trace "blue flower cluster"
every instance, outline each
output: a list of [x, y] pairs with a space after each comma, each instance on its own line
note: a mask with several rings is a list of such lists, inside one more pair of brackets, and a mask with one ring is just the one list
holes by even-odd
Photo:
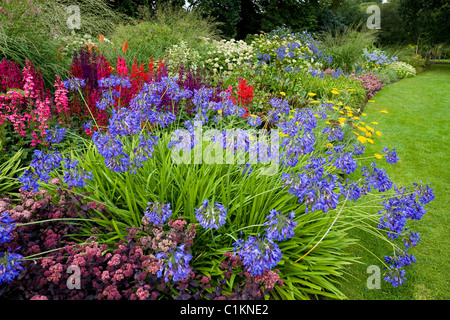
[[48, 183], [51, 172], [63, 166], [68, 171], [64, 171], [64, 182], [69, 184], [71, 186], [83, 187], [92, 177], [91, 173], [86, 172], [84, 169], [78, 168], [78, 160], [71, 161], [70, 159], [63, 158], [62, 154], [57, 150], [50, 149], [49, 152], [45, 153], [39, 150], [34, 150], [33, 157], [30, 166], [30, 170], [26, 169], [22, 175], [18, 179], [22, 184], [22, 188], [27, 191], [31, 190], [36, 193], [40, 187], [39, 182], [43, 181], [43, 182]]
[[66, 128], [59, 128], [59, 126], [57, 125], [53, 127], [52, 127], [47, 131], [46, 132], [46, 138], [49, 143], [57, 144], [61, 142], [63, 139], [66, 132]]
[[294, 221], [295, 215], [293, 211], [288, 214], [283, 214], [279, 211], [272, 209], [269, 215], [265, 217], [268, 221], [264, 223], [269, 227], [266, 230], [268, 239], [282, 241], [294, 237], [294, 229], [297, 225], [297, 222]]
[[185, 252], [185, 245], [183, 244], [175, 248], [172, 248], [168, 251], [159, 253], [155, 255], [155, 258], [159, 259], [161, 266], [157, 273], [157, 277], [164, 277], [164, 280], [167, 284], [170, 276], [176, 282], [184, 279], [190, 274], [191, 270], [189, 263], [192, 258], [190, 254]]
[[226, 220], [227, 210], [224, 206], [216, 202], [214, 203], [210, 202], [206, 199], [204, 199], [201, 206], [195, 209], [195, 216], [201, 226], [206, 229], [218, 229], [225, 224]]
[[414, 191], [410, 192], [405, 188], [400, 188], [394, 187], [395, 193], [395, 197], [390, 198], [381, 203], [385, 208], [378, 213], [382, 214], [378, 228], [383, 229], [387, 229], [387, 236], [393, 240], [402, 236], [402, 242], [406, 248], [402, 250], [398, 248], [395, 252], [393, 256], [385, 256], [385, 260], [389, 265], [389, 270], [385, 276], [384, 280], [390, 283], [395, 287], [403, 284], [405, 280], [405, 271], [402, 267], [410, 265], [416, 261], [415, 257], [407, 253], [410, 248], [416, 246], [420, 240], [419, 234], [406, 229], [406, 219], [420, 220], [426, 212], [423, 206], [434, 199], [433, 191], [429, 186], [423, 187], [422, 185], [414, 184]]
[[159, 225], [165, 223], [167, 219], [171, 216], [172, 212], [171, 208], [170, 207], [170, 203], [162, 203], [157, 201], [155, 202], [149, 202], [146, 211], [144, 212], [145, 216], [149, 219], [149, 221], [156, 225]]
[[283, 256], [277, 243], [267, 237], [256, 236], [249, 236], [246, 241], [239, 239], [233, 244], [234, 246], [235, 255], [238, 255], [247, 271], [254, 275], [260, 275], [267, 269], [271, 269], [276, 266]]
[[13, 281], [20, 273], [23, 269], [22, 265], [20, 260], [23, 259], [23, 256], [8, 248], [7, 252], [0, 252], [0, 286], [4, 283], [9, 283]]
[[7, 243], [13, 239], [12, 232], [15, 228], [14, 219], [11, 218], [8, 212], [2, 212], [0, 215], [0, 245]]
[[390, 149], [386, 147], [382, 150], [384, 154], [385, 152], [385, 158], [387, 163], [394, 164], [398, 162], [399, 160], [399, 158], [396, 153], [396, 149], [388, 150]]
[[381, 192], [383, 192], [391, 189], [393, 185], [392, 181], [389, 178], [384, 169], [377, 168], [376, 163], [372, 161], [370, 168], [366, 166], [362, 167], [363, 175], [365, 178], [367, 189], [367, 191], [371, 191], [373, 187], [375, 189]]
[[66, 89], [69, 90], [76, 90], [80, 89], [86, 85], [85, 80], [86, 79], [75, 78], [71, 78], [63, 82], [64, 84]]

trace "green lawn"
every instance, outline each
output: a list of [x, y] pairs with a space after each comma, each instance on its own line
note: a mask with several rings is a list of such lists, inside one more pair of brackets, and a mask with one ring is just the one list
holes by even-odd
[[[436, 199], [426, 206], [427, 212], [420, 221], [408, 221], [411, 230], [420, 233], [421, 240], [418, 245], [410, 250], [417, 260], [413, 265], [406, 267], [406, 283], [396, 289], [382, 280], [380, 289], [366, 289], [366, 282], [369, 275], [366, 271], [368, 265], [378, 265], [382, 270], [383, 264], [358, 246], [352, 247], [352, 253], [361, 257], [363, 264], [352, 266], [341, 289], [349, 299], [359, 300], [400, 299], [416, 300], [421, 299], [445, 300], [450, 299], [449, 282], [450, 278], [449, 265], [449, 242], [450, 244], [448, 203], [449, 193], [449, 166], [450, 76], [450, 65], [434, 65], [429, 71], [409, 79], [405, 79], [385, 87], [373, 99], [375, 103], [368, 103], [364, 111], [368, 114], [365, 121], [368, 125], [372, 121], [380, 123], [374, 127], [382, 132], [382, 136], [376, 137], [374, 145], [366, 145], [366, 155], [380, 154], [383, 147], [396, 148], [400, 161], [395, 165], [387, 164], [384, 160], [377, 160], [377, 164], [385, 168], [394, 183], [400, 186], [412, 186], [412, 182], [430, 183], [435, 192]], [[390, 247], [384, 242], [359, 230], [352, 230], [350, 234], [361, 239], [360, 244], [381, 258], [392, 253]], [[387, 114], [380, 112], [387, 109]]]

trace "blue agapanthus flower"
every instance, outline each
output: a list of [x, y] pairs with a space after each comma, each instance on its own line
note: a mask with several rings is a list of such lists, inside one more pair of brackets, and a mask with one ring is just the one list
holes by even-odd
[[202, 227], [206, 229], [218, 229], [225, 224], [226, 220], [227, 210], [224, 206], [216, 202], [214, 203], [210, 202], [206, 199], [204, 199], [201, 206], [195, 209], [195, 215], [197, 220]]
[[46, 138], [48, 142], [56, 144], [60, 143], [64, 137], [64, 136], [66, 132], [66, 128], [59, 128], [59, 126], [57, 125], [53, 127], [52, 127], [47, 131], [46, 132]]
[[253, 275], [261, 275], [266, 270], [274, 268], [281, 259], [282, 255], [280, 248], [273, 240], [266, 237], [261, 237], [249, 236], [248, 240], [244, 242], [241, 238], [234, 244], [235, 255], [236, 253], [242, 261], [246, 270]]
[[287, 214], [283, 214], [279, 211], [272, 209], [269, 215], [265, 217], [268, 221], [263, 224], [268, 226], [266, 230], [268, 239], [276, 240], [281, 241], [294, 237], [294, 229], [298, 223], [294, 221], [295, 215], [293, 211]]
[[160, 260], [161, 267], [157, 273], [157, 277], [164, 277], [164, 281], [167, 283], [170, 279], [168, 278], [172, 277], [173, 281], [175, 282], [184, 280], [190, 273], [192, 269], [189, 265], [189, 263], [192, 257], [189, 253], [185, 252], [185, 245], [183, 244], [175, 248], [171, 248], [169, 251], [156, 254], [155, 257]]
[[399, 158], [396, 153], [396, 149], [395, 148], [391, 150], [388, 148], [386, 147], [382, 150], [384, 154], [385, 152], [385, 158], [387, 163], [394, 164], [398, 162], [399, 160]]
[[71, 78], [63, 82], [64, 84], [66, 89], [71, 90], [77, 90], [86, 85], [85, 80], [86, 79], [75, 78]]
[[24, 269], [21, 265], [21, 259], [23, 259], [23, 256], [8, 248], [6, 252], [0, 252], [0, 286], [4, 283], [9, 283], [13, 281], [20, 273]]
[[15, 227], [14, 221], [15, 220], [11, 218], [9, 213], [7, 212], [2, 212], [0, 215], [0, 245], [10, 242], [13, 238], [12, 233]]
[[162, 224], [166, 222], [167, 219], [171, 216], [172, 212], [171, 208], [170, 207], [170, 203], [162, 203], [158, 201], [154, 202], [149, 202], [145, 212], [144, 211], [145, 216], [149, 219], [149, 221], [156, 225]]
[[391, 283], [391, 284], [393, 287], [397, 287], [401, 285], [407, 280], [405, 276], [406, 271], [402, 269], [390, 269], [388, 273], [385, 275], [384, 280], [385, 281]]

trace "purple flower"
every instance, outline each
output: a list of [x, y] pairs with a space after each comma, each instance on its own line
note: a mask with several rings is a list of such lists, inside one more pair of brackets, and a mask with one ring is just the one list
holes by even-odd
[[397, 149], [388, 150], [390, 149], [386, 147], [381, 151], [386, 154], [385, 158], [387, 163], [393, 164], [397, 163], [399, 159], [395, 151]]
[[2, 212], [0, 216], [0, 245], [7, 243], [13, 239], [12, 232], [15, 228], [14, 219], [11, 218], [8, 212]]
[[169, 277], [172, 277], [175, 282], [184, 280], [190, 273], [192, 269], [189, 265], [190, 260], [193, 259], [191, 255], [185, 252], [185, 245], [183, 244], [176, 248], [172, 248], [167, 252], [162, 252], [155, 255], [156, 258], [160, 260], [161, 266], [160, 270], [157, 273], [157, 277], [164, 277], [164, 281], [167, 283], [169, 281]]
[[76, 78], [72, 78], [62, 82], [64, 83], [66, 89], [71, 90], [77, 90], [86, 85], [85, 81], [84, 79]]
[[263, 224], [268, 226], [267, 230], [266, 228], [267, 234], [267, 238], [269, 239], [281, 241], [294, 237], [294, 229], [298, 223], [293, 221], [295, 217], [294, 211], [288, 214], [283, 214], [279, 211], [272, 209], [269, 215], [265, 217], [268, 221]]
[[13, 281], [15, 277], [17, 277], [23, 269], [21, 265], [21, 259], [23, 259], [23, 256], [12, 251], [9, 247], [6, 253], [0, 251], [0, 285], [4, 283], [9, 283]]
[[391, 189], [393, 185], [392, 181], [388, 177], [385, 170], [377, 168], [375, 162], [372, 162], [371, 167], [369, 168], [365, 166], [360, 169], [363, 171], [363, 175], [367, 183], [368, 191], [370, 191], [372, 187], [379, 190], [381, 192], [383, 192]]
[[65, 167], [68, 171], [64, 171], [63, 182], [68, 184], [69, 187], [75, 187], [82, 188], [87, 184], [87, 180], [92, 180], [92, 173], [78, 167], [78, 160], [74, 160], [66, 159], [66, 163]]
[[250, 114], [247, 121], [248, 123], [249, 124], [254, 127], [261, 125], [262, 121], [260, 117], [256, 115]]
[[48, 142], [56, 144], [60, 143], [64, 137], [64, 135], [66, 132], [66, 128], [59, 128], [59, 126], [57, 124], [56, 126], [49, 129], [46, 133], [46, 137]]
[[227, 209], [222, 205], [218, 203], [211, 203], [206, 199], [204, 199], [200, 207], [195, 209], [195, 214], [196, 218], [201, 226], [206, 229], [212, 228], [217, 230], [221, 226], [225, 224], [226, 220]]
[[170, 207], [170, 203], [162, 203], [158, 201], [156, 202], [149, 202], [148, 204], [147, 211], [144, 212], [145, 216], [149, 219], [149, 221], [156, 225], [162, 224], [171, 216], [172, 212], [171, 208]]
[[281, 251], [276, 243], [272, 240], [265, 237], [259, 237], [249, 236], [248, 240], [244, 242], [243, 240], [239, 239], [234, 245], [234, 250], [241, 260], [247, 271], [253, 275], [261, 275], [266, 270], [275, 267], [282, 257]]
[[407, 280], [405, 277], [405, 270], [401, 269], [390, 269], [389, 273], [384, 277], [384, 280], [387, 282], [391, 283], [393, 287], [397, 287], [401, 285]]

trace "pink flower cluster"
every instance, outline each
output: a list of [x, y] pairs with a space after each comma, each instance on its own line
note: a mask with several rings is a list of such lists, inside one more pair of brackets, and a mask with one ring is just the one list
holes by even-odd
[[28, 134], [32, 136], [31, 146], [35, 146], [39, 144], [48, 144], [46, 141], [46, 131], [54, 115], [52, 115], [53, 103], [55, 103], [58, 117], [63, 117], [68, 111], [69, 101], [67, 95], [67, 91], [58, 75], [55, 84], [57, 88], [53, 102], [50, 93], [44, 91], [43, 80], [38, 69], [36, 71], [32, 61], [26, 60], [24, 69], [20, 70], [17, 63], [4, 60], [0, 64], [0, 125], [4, 123], [12, 125], [12, 129], [22, 137]]

